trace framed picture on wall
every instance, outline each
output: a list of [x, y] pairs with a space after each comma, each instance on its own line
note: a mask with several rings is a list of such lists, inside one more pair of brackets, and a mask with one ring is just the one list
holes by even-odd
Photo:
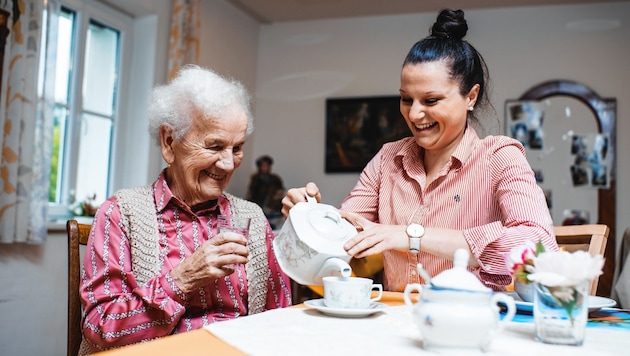
[[326, 132], [325, 155], [325, 173], [352, 172], [361, 172], [370, 159], [374, 156], [384, 143], [394, 141], [411, 135], [409, 130], [400, 112], [399, 105], [400, 96], [381, 96], [377, 97], [331, 98], [326, 100]]

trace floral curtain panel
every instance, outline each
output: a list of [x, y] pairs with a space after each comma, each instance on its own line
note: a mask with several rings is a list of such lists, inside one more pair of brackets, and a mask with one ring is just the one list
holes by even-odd
[[[0, 101], [0, 122], [2, 126], [0, 168], [0, 242], [7, 243], [17, 242], [38, 243], [45, 241], [46, 233], [46, 216], [50, 170], [50, 156], [52, 128], [52, 117], [45, 100], [40, 101], [37, 86], [40, 50], [42, 50], [43, 13], [46, 8], [50, 10], [58, 8], [58, 0], [5, 0], [0, 2], [0, 8], [10, 14], [7, 24], [10, 31], [7, 37], [2, 65], [2, 77]], [[54, 11], [46, 11], [50, 22], [51, 15]]]
[[173, 9], [169, 45], [169, 51], [168, 74], [169, 79], [173, 78], [176, 74], [181, 66], [188, 64], [197, 64], [199, 59], [200, 35], [201, 26], [200, 23], [200, 0], [173, 0]]

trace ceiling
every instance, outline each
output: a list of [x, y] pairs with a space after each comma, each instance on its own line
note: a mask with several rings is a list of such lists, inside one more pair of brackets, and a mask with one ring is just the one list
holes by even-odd
[[[440, 1], [418, 0], [225, 0], [227, 1], [259, 22], [265, 24], [280, 22], [312, 20], [334, 18], [390, 15], [426, 12], [436, 12], [445, 7], [467, 10], [489, 8], [502, 8], [507, 7], [576, 4], [601, 2], [601, 0], [450, 0], [447, 5]], [[606, 0], [610, 2], [619, 2], [628, 0]]]

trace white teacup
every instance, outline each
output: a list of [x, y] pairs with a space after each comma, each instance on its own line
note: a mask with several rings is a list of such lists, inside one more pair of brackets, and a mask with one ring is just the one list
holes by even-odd
[[[324, 304], [328, 307], [335, 308], [358, 309], [364, 309], [369, 307], [372, 302], [380, 300], [383, 293], [383, 288], [382, 284], [374, 284], [372, 280], [368, 278], [354, 277], [348, 277], [328, 276], [323, 278], [324, 294]], [[378, 295], [371, 299], [371, 290], [378, 289]]]

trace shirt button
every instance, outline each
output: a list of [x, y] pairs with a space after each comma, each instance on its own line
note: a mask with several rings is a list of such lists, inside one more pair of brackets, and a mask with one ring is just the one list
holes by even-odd
[[416, 276], [417, 274], [417, 272], [414, 268], [412, 271], [411, 269], [411, 274], [412, 276]]

